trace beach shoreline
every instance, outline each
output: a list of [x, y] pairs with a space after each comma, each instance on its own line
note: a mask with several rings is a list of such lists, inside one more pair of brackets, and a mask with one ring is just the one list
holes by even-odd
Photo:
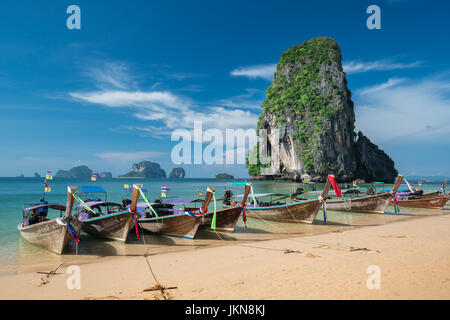
[[[11, 274], [0, 276], [0, 287], [9, 289], [0, 291], [0, 299], [164, 299], [160, 291], [144, 291], [159, 283], [164, 287], [177, 287], [163, 292], [170, 299], [395, 299], [450, 299], [450, 221], [449, 210], [443, 210], [430, 216], [416, 216], [382, 225], [361, 227], [342, 231], [338, 230], [323, 234], [241, 243], [233, 243], [199, 249], [144, 255], [110, 257], [87, 262], [67, 262], [56, 270], [57, 274], [49, 276], [36, 273], [36, 266], [18, 274]], [[72, 264], [80, 267], [80, 289], [68, 289], [67, 282], [71, 274], [65, 273]], [[381, 288], [369, 290], [367, 286], [367, 279], [372, 275], [367, 272], [369, 266], [376, 266], [380, 269]], [[45, 271], [50, 271], [59, 265], [55, 266]]]

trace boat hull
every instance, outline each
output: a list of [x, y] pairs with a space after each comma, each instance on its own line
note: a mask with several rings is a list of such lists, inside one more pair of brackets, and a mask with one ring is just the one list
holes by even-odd
[[[232, 207], [219, 210], [216, 211], [216, 231], [233, 232], [237, 223], [242, 212], [242, 207]], [[214, 214], [215, 213], [211, 212], [202, 217], [201, 228], [204, 229], [210, 229], [212, 222]]]
[[201, 223], [201, 218], [197, 217], [193, 217], [189, 215], [183, 213], [181, 214], [163, 216], [156, 218], [139, 219], [138, 222], [141, 227], [142, 228], [153, 233], [156, 233], [164, 235], [169, 236], [181, 237], [189, 239], [193, 239]]
[[326, 202], [327, 209], [335, 211], [353, 212], [372, 213], [379, 214], [383, 214], [390, 203], [392, 199], [392, 195], [388, 193], [384, 194], [374, 195], [350, 199], [331, 199]]
[[[52, 219], [47, 221], [23, 227], [20, 223], [18, 229], [20, 232], [22, 237], [28, 242], [36, 246], [61, 254], [69, 242], [73, 239], [71, 234], [66, 225], [62, 225], [57, 223], [56, 219]], [[81, 228], [81, 223], [73, 218], [70, 223], [73, 228], [78, 234]]]
[[133, 221], [132, 218], [134, 213], [127, 211], [120, 213], [107, 215], [82, 221], [82, 230], [88, 234], [97, 237], [121, 241], [126, 241], [129, 232], [133, 225]]
[[431, 208], [442, 209], [447, 202], [449, 198], [447, 196], [441, 195], [443, 196], [424, 198], [420, 199], [402, 200], [398, 200], [397, 203], [400, 207], [408, 207], [427, 208]]
[[435, 192], [431, 192], [423, 194], [423, 198], [429, 198], [441, 196], [439, 195], [441, 194], [440, 191], [433, 191]]
[[319, 210], [322, 205], [318, 200], [307, 200], [303, 202], [299, 202], [285, 205], [278, 206], [264, 207], [258, 207], [254, 208], [250, 207], [246, 207], [246, 216], [268, 220], [282, 222], [299, 223], [303, 223], [312, 224]]

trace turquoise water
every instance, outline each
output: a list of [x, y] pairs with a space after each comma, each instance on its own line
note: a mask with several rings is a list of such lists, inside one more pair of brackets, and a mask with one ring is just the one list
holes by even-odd
[[[196, 240], [181, 240], [149, 235], [145, 236], [146, 245], [150, 245], [155, 252], [203, 247], [210, 245], [223, 245], [223, 240], [244, 241], [255, 241], [275, 238], [288, 234], [309, 234], [327, 232], [342, 228], [351, 228], [357, 226], [383, 224], [393, 220], [411, 215], [421, 215], [423, 210], [412, 209], [401, 215], [393, 215], [393, 208], [389, 207], [385, 215], [355, 214], [329, 211], [328, 216], [328, 224], [324, 227], [322, 213], [318, 215], [313, 225], [306, 225], [275, 223], [270, 223], [249, 218], [248, 228], [244, 228], [242, 221], [240, 220], [234, 233], [220, 236], [210, 232], [199, 232]], [[0, 178], [0, 266], [21, 265], [47, 261], [64, 258], [26, 243], [20, 236], [16, 226], [21, 222], [23, 205], [27, 203], [37, 203], [43, 196], [43, 178]], [[57, 179], [49, 181], [52, 188], [51, 192], [46, 194], [46, 200], [50, 203], [56, 203], [65, 204], [68, 184], [81, 186], [88, 185], [102, 186], [108, 193], [108, 201], [117, 202], [128, 196], [123, 187], [126, 184], [140, 183], [148, 190], [147, 195], [150, 201], [159, 196], [161, 186], [165, 185], [171, 188], [169, 197], [190, 198], [196, 198], [196, 191], [205, 192], [207, 186], [212, 186], [216, 188], [216, 197], [221, 198], [225, 188], [229, 188], [229, 180], [203, 179], [120, 179], [116, 178], [94, 182], [86, 181], [86, 179]], [[79, 254], [93, 257], [137, 253], [142, 247], [142, 240], [137, 240], [133, 232], [126, 244], [110, 241], [101, 241], [82, 234]], [[293, 182], [271, 181], [253, 181], [255, 193], [273, 192], [278, 193], [290, 193], [299, 185]], [[438, 184], [425, 184], [421, 187], [425, 192], [437, 190], [442, 186]], [[243, 187], [234, 185], [233, 190], [235, 194], [242, 193]], [[72, 253], [69, 247], [68, 256]], [[385, 185], [386, 189], [393, 185]]]

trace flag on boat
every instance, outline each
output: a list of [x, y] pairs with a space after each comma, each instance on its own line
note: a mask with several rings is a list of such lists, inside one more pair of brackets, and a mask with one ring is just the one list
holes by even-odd
[[130, 188], [128, 184], [124, 184], [123, 188], [124, 186], [124, 189], [129, 189]]
[[307, 174], [303, 174], [302, 177], [303, 182], [310, 182], [312, 180], [311, 176]]
[[166, 197], [166, 192], [167, 194], [170, 190], [170, 187], [166, 186], [161, 186], [161, 197]]
[[48, 169], [46, 173], [46, 180], [52, 180], [52, 170]]
[[44, 184], [44, 192], [51, 192], [51, 188], [47, 181], [45, 181]]
[[203, 197], [207, 195], [206, 194], [201, 192], [197, 189], [197, 193], [199, 197]]
[[98, 179], [100, 175], [99, 176], [99, 172], [95, 171], [92, 171], [91, 176], [91, 181], [96, 181], [97, 177]]

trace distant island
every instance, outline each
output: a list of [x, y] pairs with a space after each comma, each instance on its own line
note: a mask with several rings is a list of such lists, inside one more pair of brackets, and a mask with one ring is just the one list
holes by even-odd
[[185, 172], [183, 168], [179, 167], [175, 168], [173, 168], [169, 175], [169, 178], [184, 178], [185, 176]]
[[55, 178], [90, 178], [92, 171], [91, 169], [86, 166], [78, 166], [72, 168], [68, 170], [60, 170], [55, 174]]
[[40, 178], [41, 177], [38, 173], [34, 173], [34, 177], [36, 178]]
[[100, 174], [100, 178], [105, 178], [109, 179], [113, 177], [111, 172], [103, 172], [101, 173]]
[[218, 179], [234, 179], [234, 176], [231, 175], [226, 173], [220, 173], [216, 175], [215, 178]]
[[162, 169], [158, 163], [156, 163], [148, 161], [143, 161], [132, 165], [131, 171], [123, 175], [118, 176], [122, 178], [124, 177], [131, 178], [133, 177], [138, 178], [166, 178], [166, 172]]
[[[54, 177], [57, 178], [84, 178], [88, 179], [91, 177], [92, 171], [89, 167], [85, 166], [78, 166], [74, 167], [69, 170], [58, 170]], [[100, 178], [112, 178], [112, 174], [109, 172], [104, 172], [100, 173]]]

